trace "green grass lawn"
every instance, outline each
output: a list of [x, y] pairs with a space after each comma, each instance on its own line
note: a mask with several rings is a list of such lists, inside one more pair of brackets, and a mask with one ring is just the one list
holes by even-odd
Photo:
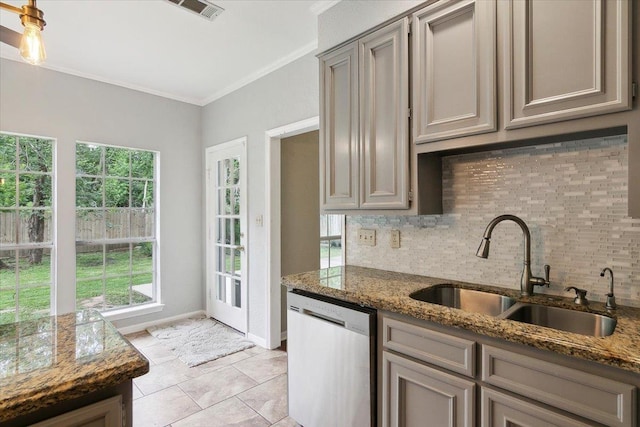
[[[136, 247], [132, 252], [131, 263], [129, 251], [113, 251], [108, 253], [104, 273], [107, 277], [103, 282], [103, 256], [101, 252], [87, 253], [78, 253], [76, 261], [76, 300], [78, 309], [94, 307], [100, 309], [139, 304], [150, 301], [149, 297], [133, 290], [130, 295], [129, 286], [151, 283], [153, 279], [152, 268], [152, 258]], [[17, 295], [20, 308], [20, 319], [24, 320], [49, 313], [51, 294], [51, 266], [49, 257], [44, 255], [42, 265], [31, 265], [25, 260], [20, 261], [19, 275], [20, 287]], [[16, 321], [14, 311], [16, 300], [16, 292], [15, 288], [16, 278], [14, 263], [6, 261], [10, 268], [0, 270], [0, 324]], [[104, 292], [105, 298], [101, 298]]]
[[241, 256], [238, 254], [235, 256], [233, 264], [233, 269], [231, 268], [232, 266], [232, 262], [231, 257], [232, 249], [228, 248], [224, 249], [225, 258], [224, 256], [226, 269], [225, 271], [230, 272], [239, 272], [241, 269]]
[[339, 255], [341, 251], [341, 246], [333, 246], [330, 248], [328, 242], [322, 242], [320, 246], [320, 257], [323, 258], [329, 257], [330, 255], [335, 256]]

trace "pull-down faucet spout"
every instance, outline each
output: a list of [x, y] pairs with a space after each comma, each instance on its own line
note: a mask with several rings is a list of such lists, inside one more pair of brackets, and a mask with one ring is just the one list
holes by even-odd
[[519, 225], [523, 232], [524, 244], [524, 251], [523, 270], [521, 278], [521, 294], [526, 297], [534, 294], [533, 288], [535, 285], [542, 286], [549, 286], [549, 281], [550, 267], [545, 264], [545, 278], [533, 277], [530, 266], [531, 262], [531, 237], [529, 229], [525, 222], [517, 216], [507, 214], [496, 217], [487, 225], [483, 238], [477, 251], [476, 256], [483, 258], [488, 258], [490, 247], [490, 241], [493, 230], [500, 222], [507, 220], [512, 221]]

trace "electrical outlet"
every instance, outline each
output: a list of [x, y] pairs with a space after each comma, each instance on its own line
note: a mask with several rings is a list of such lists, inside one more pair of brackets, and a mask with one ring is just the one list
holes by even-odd
[[400, 230], [391, 230], [390, 241], [390, 246], [395, 249], [400, 248]]
[[358, 241], [360, 245], [375, 246], [376, 244], [376, 233], [375, 229], [360, 229], [358, 233]]

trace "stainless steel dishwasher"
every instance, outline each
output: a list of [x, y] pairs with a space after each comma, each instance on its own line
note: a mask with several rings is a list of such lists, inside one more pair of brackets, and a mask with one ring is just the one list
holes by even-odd
[[288, 292], [287, 299], [288, 312], [287, 333], [289, 415], [304, 427], [370, 427], [375, 425], [375, 404], [376, 400], [375, 375], [375, 310], [304, 292], [295, 290]]

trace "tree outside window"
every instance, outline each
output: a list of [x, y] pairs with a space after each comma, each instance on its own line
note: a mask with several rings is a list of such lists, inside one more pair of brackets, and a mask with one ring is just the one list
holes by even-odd
[[157, 251], [156, 228], [156, 153], [149, 151], [84, 143], [76, 143], [76, 308], [95, 308], [103, 311], [133, 306], [156, 301], [156, 255]]
[[7, 134], [0, 134], [0, 324], [24, 320], [49, 315], [51, 306], [51, 291], [53, 286], [51, 257], [53, 245], [53, 205], [52, 200], [54, 176], [53, 170], [54, 140]]

